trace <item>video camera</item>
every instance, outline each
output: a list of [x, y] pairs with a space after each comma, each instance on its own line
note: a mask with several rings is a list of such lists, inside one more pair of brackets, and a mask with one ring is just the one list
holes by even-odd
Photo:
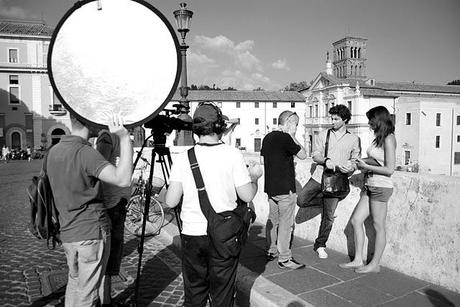
[[153, 139], [155, 145], [164, 145], [166, 142], [166, 137], [165, 133], [169, 134], [174, 130], [192, 130], [192, 122], [187, 122], [175, 117], [171, 117], [172, 113], [176, 115], [182, 113], [181, 108], [183, 106], [175, 104], [176, 109], [163, 109], [164, 115], [160, 114], [155, 117], [151, 120], [145, 123], [144, 126], [146, 128], [152, 129]]

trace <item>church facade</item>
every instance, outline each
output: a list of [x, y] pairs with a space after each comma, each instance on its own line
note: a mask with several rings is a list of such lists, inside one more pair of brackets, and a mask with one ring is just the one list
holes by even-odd
[[386, 107], [394, 117], [396, 129], [395, 133], [397, 141], [397, 163], [398, 169], [448, 175], [460, 176], [460, 86], [418, 84], [401, 82], [381, 82], [367, 76], [366, 69], [366, 51], [367, 39], [356, 37], [347, 37], [333, 43], [333, 57], [332, 62], [327, 55], [326, 68], [325, 72], [320, 72], [309, 87], [301, 91], [306, 100], [305, 125], [305, 134], [307, 141], [307, 148], [311, 153], [315, 139], [321, 130], [328, 129], [331, 124], [328, 112], [331, 107], [337, 104], [347, 105], [352, 114], [352, 118], [348, 126], [351, 133], [355, 133], [360, 137], [363, 150], [363, 156], [366, 156], [365, 150], [373, 140], [373, 134], [369, 129], [366, 111], [376, 106], [381, 105]]

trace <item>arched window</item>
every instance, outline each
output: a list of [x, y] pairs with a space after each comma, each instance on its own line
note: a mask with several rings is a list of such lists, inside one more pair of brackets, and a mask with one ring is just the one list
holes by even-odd
[[19, 132], [16, 131], [11, 134], [11, 148], [14, 149], [21, 149], [21, 136]]
[[361, 58], [361, 48], [358, 48], [358, 58]]

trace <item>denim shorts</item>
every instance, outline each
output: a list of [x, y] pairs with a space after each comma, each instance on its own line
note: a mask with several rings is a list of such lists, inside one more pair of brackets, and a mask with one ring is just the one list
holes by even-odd
[[362, 192], [367, 194], [370, 199], [371, 200], [383, 202], [388, 202], [393, 192], [393, 188], [381, 187], [369, 186], [365, 185], [363, 188]]

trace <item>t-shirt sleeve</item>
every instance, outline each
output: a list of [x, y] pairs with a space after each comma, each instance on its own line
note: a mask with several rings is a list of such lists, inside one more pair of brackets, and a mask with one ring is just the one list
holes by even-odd
[[292, 138], [289, 134], [285, 133], [284, 135], [283, 133], [284, 144], [285, 144], [284, 146], [287, 152], [291, 155], [296, 155], [301, 149], [300, 145], [296, 144]]
[[242, 155], [241, 152], [235, 152], [235, 155], [233, 169], [233, 173], [234, 183], [235, 187], [239, 187], [251, 182], [248, 169], [247, 170], [246, 164]]
[[89, 176], [98, 177], [100, 173], [106, 166], [110, 164], [98, 151], [93, 148], [89, 146], [85, 146], [81, 149], [80, 154], [81, 162], [86, 172]]

